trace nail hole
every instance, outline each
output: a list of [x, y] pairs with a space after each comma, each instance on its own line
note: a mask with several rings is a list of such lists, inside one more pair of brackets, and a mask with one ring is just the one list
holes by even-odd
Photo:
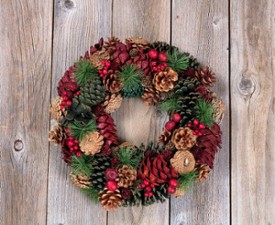
[[22, 140], [16, 140], [14, 143], [14, 150], [17, 151], [21, 151], [23, 148], [23, 144]]

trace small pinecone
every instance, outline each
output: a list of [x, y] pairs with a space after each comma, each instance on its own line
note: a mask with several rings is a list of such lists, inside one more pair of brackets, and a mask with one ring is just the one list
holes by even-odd
[[212, 170], [215, 157], [215, 155], [218, 150], [218, 148], [221, 148], [221, 137], [222, 133], [220, 129], [220, 126], [216, 123], [215, 122], [211, 128], [206, 127], [202, 132], [203, 135], [198, 137], [197, 140], [197, 144], [190, 150], [193, 154], [195, 157], [197, 163], [200, 164], [207, 164]]
[[181, 128], [177, 129], [173, 132], [172, 139], [171, 139], [175, 146], [178, 150], [185, 151], [191, 149], [196, 143], [197, 136], [193, 134], [193, 131], [188, 127], [182, 128], [184, 127], [179, 127]]
[[172, 68], [168, 67], [166, 67], [165, 70], [164, 70], [160, 72], [155, 74], [153, 81], [154, 84], [156, 89], [161, 92], [167, 92], [172, 89], [174, 88], [174, 84], [178, 79], [178, 75]]
[[109, 191], [106, 187], [104, 190], [99, 193], [99, 200], [103, 208], [108, 211], [117, 209], [118, 207], [122, 205], [122, 198], [119, 190], [113, 191]]
[[61, 103], [62, 101], [62, 97], [59, 96], [58, 95], [52, 103], [50, 109], [51, 116], [58, 122], [59, 122], [66, 116], [67, 112], [65, 108], [63, 109], [60, 108]]
[[213, 85], [216, 81], [216, 77], [214, 73], [208, 68], [210, 67], [200, 67], [202, 68], [198, 68], [195, 74], [195, 78], [202, 84], [208, 86], [213, 86]]
[[195, 166], [195, 159], [193, 155], [190, 151], [177, 151], [174, 156], [170, 161], [170, 162], [172, 166], [177, 172], [181, 174], [185, 174], [194, 170]]
[[171, 54], [174, 50], [178, 50], [178, 48], [169, 44], [165, 42], [156, 41], [158, 42], [153, 42], [150, 46], [151, 49], [154, 49], [158, 51], [159, 52], [166, 52]]
[[[141, 193], [141, 192], [134, 189], [132, 190], [128, 189], [126, 190], [130, 190], [132, 193], [132, 195], [130, 199], [123, 199], [123, 203], [122, 204], [124, 207], [129, 206], [139, 206], [141, 203], [142, 198]], [[122, 199], [123, 197], [123, 191], [121, 191]]]
[[103, 136], [98, 132], [91, 132], [87, 134], [86, 134], [80, 142], [80, 147], [81, 151], [85, 153], [87, 155], [94, 155], [100, 151], [102, 147], [104, 142], [103, 140]]
[[119, 109], [122, 103], [122, 99], [123, 100], [121, 95], [119, 94], [109, 94], [111, 95], [107, 95], [103, 104], [105, 112], [110, 114], [110, 113], [114, 112]]
[[210, 172], [210, 169], [208, 165], [204, 164], [205, 165], [198, 165], [196, 168], [196, 169], [198, 173], [198, 179], [201, 183], [202, 182], [207, 179]]
[[87, 189], [91, 187], [89, 186], [91, 183], [91, 179], [83, 174], [76, 174], [73, 172], [71, 172], [70, 175], [71, 180], [75, 186], [76, 186], [81, 189]]
[[103, 81], [104, 87], [105, 85], [105, 90], [110, 92], [113, 93], [118, 93], [121, 89], [122, 91], [123, 85], [123, 84], [119, 79], [116, 72], [115, 74], [113, 71], [114, 70], [109, 70], [107, 75], [105, 77], [104, 75]]
[[145, 88], [144, 92], [142, 96], [143, 102], [150, 106], [156, 105], [159, 101], [160, 97], [160, 95], [159, 91], [158, 91], [153, 88]]
[[137, 171], [135, 169], [131, 168], [126, 165], [123, 165], [121, 169], [120, 167], [118, 170], [118, 176], [116, 180], [119, 187], [122, 187], [127, 188], [133, 185], [133, 183], [137, 178]]
[[[146, 50], [142, 49], [133, 49], [130, 51], [131, 57], [132, 58], [125, 63], [130, 63], [134, 65], [136, 65], [137, 70], [139, 70], [143, 71], [143, 72], [142, 76], [144, 77], [148, 75], [150, 75], [151, 71], [150, 66], [150, 62], [151, 60], [148, 53], [146, 53]], [[134, 50], [134, 54], [133, 52]]]
[[197, 92], [198, 92], [200, 96], [208, 102], [211, 102], [212, 101], [214, 96], [213, 95], [214, 93], [210, 90], [209, 89], [209, 88], [203, 85], [200, 85], [196, 87], [195, 90]]
[[106, 181], [105, 177], [105, 173], [106, 169], [111, 167], [111, 158], [100, 154], [96, 154], [95, 156], [94, 154], [94, 159], [92, 163], [93, 172], [91, 176], [92, 181], [92, 185], [95, 189], [100, 191], [100, 190], [104, 189]]
[[213, 98], [212, 103], [214, 111], [214, 115], [215, 121], [216, 123], [220, 124], [223, 119], [224, 115], [224, 102], [219, 98]]
[[104, 65], [102, 64], [102, 60], [108, 60], [110, 59], [110, 55], [109, 55], [108, 51], [104, 50], [100, 50], [102, 51], [97, 51], [90, 56], [90, 60], [91, 60], [93, 66], [95, 67], [99, 70], [103, 69]]
[[144, 87], [141, 85], [137, 85], [135, 89], [125, 90], [127, 89], [122, 89], [121, 92], [122, 97], [129, 97], [127, 98], [134, 97], [139, 97], [143, 95], [144, 91]]
[[145, 49], [149, 47], [150, 43], [148, 41], [143, 38], [139, 37], [130, 37], [132, 38], [127, 38], [126, 40], [126, 44], [130, 44], [133, 49]]
[[59, 125], [57, 127], [56, 125], [52, 131], [49, 131], [49, 141], [54, 143], [56, 145], [62, 145], [62, 144], [64, 140], [67, 136], [65, 130], [65, 128]]
[[165, 129], [164, 128], [161, 134], [160, 133], [159, 141], [162, 145], [166, 145], [170, 140], [171, 138], [171, 134], [173, 134], [169, 131]]
[[73, 67], [69, 67], [71, 68], [65, 72], [63, 76], [60, 80], [58, 84], [57, 91], [58, 89], [58, 94], [63, 97], [65, 96], [69, 98], [67, 99], [72, 99], [77, 91], [79, 90], [79, 87], [77, 83], [74, 79], [72, 74], [73, 72]]
[[142, 81], [141, 82], [143, 87], [148, 88], [153, 88], [152, 78], [149, 76], [144, 76], [143, 78], [142, 76]]
[[161, 202], [161, 203], [165, 201], [165, 200], [169, 198], [169, 195], [167, 191], [166, 185], [159, 185], [161, 186], [157, 186], [152, 189], [153, 196], [149, 197], [145, 197], [143, 200], [142, 205], [147, 206], [153, 204], [157, 202]]

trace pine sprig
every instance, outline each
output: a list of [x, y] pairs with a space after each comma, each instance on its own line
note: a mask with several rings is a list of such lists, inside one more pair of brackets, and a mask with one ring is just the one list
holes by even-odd
[[160, 106], [162, 111], [165, 112], [173, 113], [179, 110], [180, 108], [180, 104], [179, 106], [178, 102], [176, 98], [171, 98], [167, 100], [163, 102], [162, 102]]
[[198, 174], [197, 175], [197, 171], [194, 170], [186, 174], [181, 174], [178, 179], [177, 182], [178, 180], [178, 189], [182, 190], [183, 191], [187, 191], [187, 190], [192, 188], [194, 183], [197, 178]]
[[97, 203], [98, 201], [98, 197], [99, 191], [96, 190], [92, 188], [87, 188], [89, 189], [81, 189], [82, 193], [83, 193], [89, 197], [92, 201], [92, 202]]
[[142, 159], [143, 154], [142, 153], [140, 150], [139, 152], [137, 148], [121, 147], [118, 152], [117, 155], [117, 156], [120, 160], [118, 167], [122, 167], [120, 166], [125, 165], [135, 168], [133, 169], [137, 169]]
[[93, 156], [88, 156], [83, 154], [82, 156], [78, 157], [74, 155], [75, 156], [72, 156], [71, 166], [74, 172], [74, 173], [79, 174], [83, 174], [88, 177], [90, 177], [92, 173], [92, 163], [94, 159]]
[[188, 55], [184, 53], [180, 53], [178, 50], [174, 50], [172, 54], [168, 54], [168, 63], [169, 67], [171, 67], [174, 71], [179, 72], [187, 69], [188, 67], [189, 61], [189, 57]]
[[214, 122], [214, 118], [213, 116], [214, 110], [212, 104], [207, 102], [207, 101], [203, 99], [199, 99], [197, 102], [198, 114], [198, 118], [201, 123], [203, 123], [209, 127], [213, 127], [212, 126]]
[[81, 141], [86, 134], [90, 132], [93, 132], [97, 130], [97, 126], [95, 121], [94, 120], [90, 120], [87, 124], [83, 124], [79, 122], [74, 122], [68, 125], [71, 130], [70, 129], [70, 134], [76, 139]]
[[94, 66], [93, 67], [89, 61], [81, 59], [81, 60], [76, 63], [74, 68], [74, 72], [75, 78], [78, 84], [78, 85], [83, 86], [88, 81], [93, 79], [98, 76], [98, 72], [96, 68]]

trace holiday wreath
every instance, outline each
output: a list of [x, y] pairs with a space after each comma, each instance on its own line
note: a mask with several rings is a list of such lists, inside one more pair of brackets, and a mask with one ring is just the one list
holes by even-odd
[[[224, 104], [210, 88], [216, 81], [215, 74], [207, 67], [203, 67], [188, 53], [183, 53], [176, 47], [163, 42], [150, 43], [142, 38], [127, 38], [125, 44], [115, 37], [110, 37], [105, 43], [102, 38], [77, 62], [67, 70], [59, 82], [57, 89], [59, 95], [53, 102], [50, 109], [51, 115], [58, 123], [50, 133], [50, 141], [61, 145], [64, 160], [72, 169], [70, 176], [73, 183], [94, 200], [99, 201], [106, 210], [115, 209], [120, 206], [149, 205], [157, 201], [164, 202], [170, 195], [181, 196], [194, 182], [205, 180], [213, 167], [213, 163], [216, 153], [221, 146], [221, 132], [219, 124], [223, 116]], [[121, 142], [117, 136], [114, 121], [110, 114], [120, 108], [122, 99], [132, 97], [141, 97], [145, 104], [157, 107], [168, 114], [170, 119], [164, 127], [157, 144], [142, 145], [138, 147], [126, 142]]]

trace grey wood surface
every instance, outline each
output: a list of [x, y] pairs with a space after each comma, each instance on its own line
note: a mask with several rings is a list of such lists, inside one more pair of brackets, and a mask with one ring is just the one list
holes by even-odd
[[[0, 134], [0, 225], [84, 225], [88, 224], [101, 225], [160, 225], [217, 225], [271, 225], [275, 224], [275, 115], [274, 71], [275, 31], [274, 0], [203, 0], [49, 0], [0, 0]], [[210, 65], [219, 78], [216, 91], [224, 100], [226, 107], [226, 114], [222, 124], [223, 138], [223, 148], [217, 155], [213, 172], [205, 183], [195, 187], [181, 199], [172, 199], [163, 204], [159, 204], [148, 207], [121, 208], [118, 212], [106, 213], [100, 206], [95, 205], [76, 188], [71, 183], [68, 176], [69, 170], [61, 159], [60, 149], [48, 144], [48, 131], [52, 124], [48, 111], [50, 100], [56, 96], [56, 88], [58, 81], [65, 71], [71, 65], [102, 36], [106, 38], [112, 35], [118, 36], [121, 40], [129, 36], [142, 36], [151, 41], [158, 40], [167, 41], [192, 54], [204, 65]], [[163, 125], [167, 118], [151, 107], [144, 106], [140, 100], [125, 100], [119, 111], [113, 115], [121, 138], [138, 145], [157, 139]]]

